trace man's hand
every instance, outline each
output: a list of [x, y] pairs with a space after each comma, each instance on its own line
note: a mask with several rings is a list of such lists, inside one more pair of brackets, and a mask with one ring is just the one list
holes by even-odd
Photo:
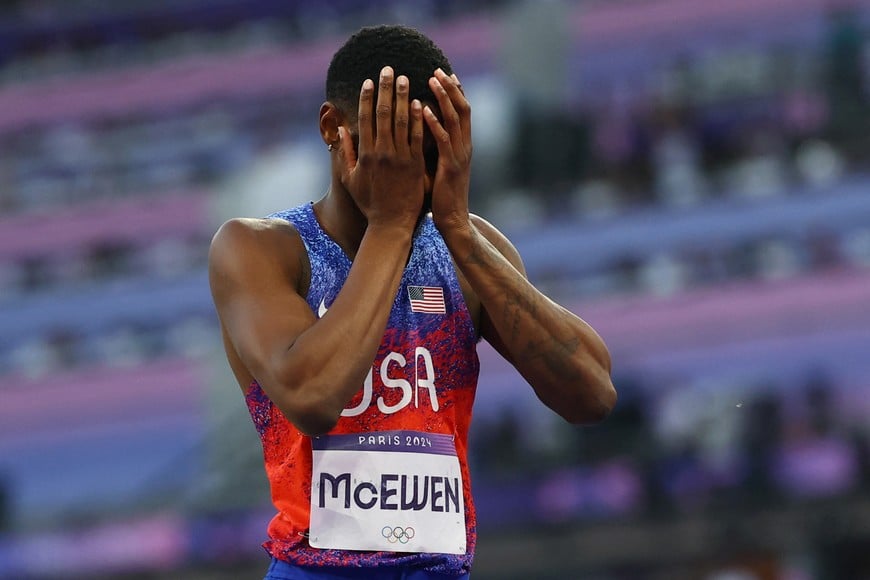
[[429, 107], [424, 108], [424, 117], [437, 145], [439, 157], [432, 193], [432, 210], [435, 223], [441, 233], [446, 238], [456, 234], [468, 233], [472, 226], [469, 218], [468, 201], [472, 152], [471, 108], [462, 90], [461, 85], [456, 75], [449, 76], [439, 68], [429, 80], [429, 85], [435, 95], [442, 114], [443, 124]]
[[409, 79], [401, 74], [395, 81], [395, 106], [394, 101], [394, 71], [389, 65], [381, 70], [377, 106], [373, 108], [374, 82], [370, 79], [365, 80], [360, 93], [358, 117], [359, 135], [358, 156], [354, 150], [352, 139], [346, 127], [339, 127], [340, 153], [343, 162], [341, 181], [370, 225], [408, 227], [413, 228], [419, 216], [423, 204], [425, 169], [423, 150], [423, 134], [422, 105], [417, 99], [409, 103]]

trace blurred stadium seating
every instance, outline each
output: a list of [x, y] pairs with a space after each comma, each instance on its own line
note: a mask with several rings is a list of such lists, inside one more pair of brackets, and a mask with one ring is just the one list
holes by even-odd
[[532, 281], [597, 327], [611, 348], [620, 403], [607, 423], [583, 430], [564, 425], [541, 406], [517, 374], [485, 345], [472, 438], [475, 487], [482, 533], [475, 578], [717, 579], [870, 578], [870, 108], [870, 4], [859, 0], [736, 0], [720, 3], [680, 0], [549, 2], [553, 10], [517, 0], [423, 1], [140, 0], [113, 4], [88, 0], [22, 0], [0, 4], [0, 578], [254, 578], [265, 569], [260, 545], [270, 513], [255, 432], [223, 360], [204, 267], [210, 237], [223, 218], [262, 214], [321, 196], [327, 166], [314, 125], [329, 57], [346, 36], [361, 25], [397, 21], [420, 27], [442, 45], [462, 78], [475, 113], [474, 209], [507, 231], [525, 258]]

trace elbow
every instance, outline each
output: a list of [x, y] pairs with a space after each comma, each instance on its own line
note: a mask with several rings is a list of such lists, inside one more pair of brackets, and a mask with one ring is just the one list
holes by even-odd
[[297, 418], [294, 424], [302, 433], [308, 436], [313, 437], [327, 434], [335, 427], [338, 421], [338, 416], [333, 416], [320, 413], [316, 413]]
[[611, 413], [617, 402], [618, 396], [615, 388], [608, 373], [602, 372], [602, 376], [587, 382], [580, 398], [570, 411], [562, 416], [570, 423], [576, 425], [592, 425], [604, 421]]
[[309, 436], [318, 436], [326, 434], [334, 428], [340, 419], [343, 405], [336, 401], [334, 395], [330, 396], [331, 390], [325, 386], [322, 377], [316, 373], [301, 372], [299, 367], [286, 364], [289, 361], [281, 361], [285, 364], [274, 366], [269, 374], [273, 402], [280, 410], [286, 419], [303, 434]]
[[331, 401], [323, 394], [327, 391], [314, 384], [306, 384], [298, 380], [292, 381], [279, 381], [281, 385], [277, 390], [278, 397], [274, 401], [285, 417], [289, 421], [302, 433], [309, 436], [317, 436], [326, 434], [334, 428], [339, 421], [343, 407]]
[[297, 401], [293, 404], [285, 403], [279, 406], [285, 416], [299, 431], [308, 436], [319, 436], [328, 433], [335, 427], [339, 420], [341, 411], [335, 412], [323, 403], [314, 401], [302, 402]]
[[604, 382], [596, 388], [593, 401], [590, 405], [585, 419], [584, 424], [596, 424], [605, 420], [611, 413], [617, 404], [618, 396], [617, 392], [611, 380], [608, 376]]

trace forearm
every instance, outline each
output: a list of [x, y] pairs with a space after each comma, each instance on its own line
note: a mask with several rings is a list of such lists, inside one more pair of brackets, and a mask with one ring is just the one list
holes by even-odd
[[601, 337], [583, 320], [554, 302], [536, 289], [475, 226], [445, 238], [458, 266], [478, 296], [499, 339], [502, 349], [543, 402], [572, 423], [600, 420], [608, 413], [616, 399], [610, 377], [610, 355]]
[[292, 345], [281, 356], [280, 366], [284, 389], [296, 414], [315, 415], [322, 422], [335, 424], [342, 410], [362, 386], [376, 356], [394, 301], [411, 246], [411, 230], [370, 228], [364, 236], [344, 285], [323, 317], [299, 335]]

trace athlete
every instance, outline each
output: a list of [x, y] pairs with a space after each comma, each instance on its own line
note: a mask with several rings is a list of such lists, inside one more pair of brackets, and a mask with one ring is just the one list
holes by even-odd
[[361, 29], [334, 54], [326, 78], [326, 102], [320, 107], [319, 130], [331, 158], [331, 185], [320, 201], [280, 212], [266, 219], [232, 219], [220, 227], [213, 240], [209, 258], [210, 282], [230, 365], [240, 385], [263, 446], [265, 465], [277, 514], [271, 521], [264, 547], [273, 559], [266, 579], [331, 578], [468, 578], [477, 537], [467, 460], [467, 436], [478, 375], [477, 341], [482, 337], [516, 367], [543, 403], [573, 424], [603, 420], [615, 403], [608, 349], [590, 325], [543, 295], [528, 281], [517, 249], [495, 227], [467, 210], [472, 151], [470, 106], [446, 56], [429, 38], [405, 26], [384, 26]]

